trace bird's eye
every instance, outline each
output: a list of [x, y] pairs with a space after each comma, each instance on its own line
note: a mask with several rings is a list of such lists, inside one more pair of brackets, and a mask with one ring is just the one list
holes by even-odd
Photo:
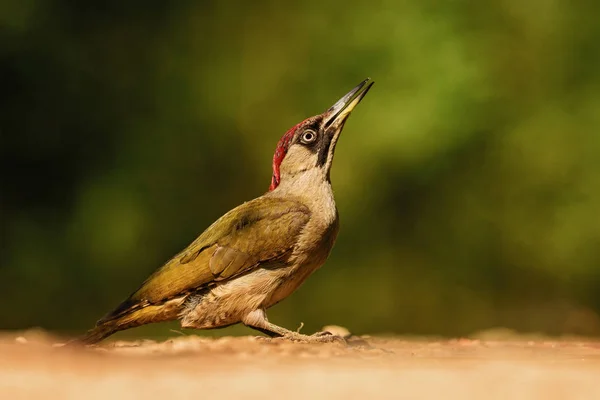
[[306, 130], [302, 135], [301, 140], [303, 143], [308, 144], [312, 143], [316, 140], [317, 136], [317, 135], [314, 131], [310, 130]]

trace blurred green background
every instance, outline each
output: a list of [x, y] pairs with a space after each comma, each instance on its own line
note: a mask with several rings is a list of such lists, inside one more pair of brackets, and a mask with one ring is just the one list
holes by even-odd
[[[270, 320], [293, 329], [303, 320], [308, 333], [326, 324], [341, 324], [356, 333], [463, 335], [497, 326], [524, 332], [600, 334], [600, 47], [600, 3], [589, 0], [393, 1], [215, 2], [3, 0], [0, 11], [0, 329], [44, 328], [58, 333], [80, 333], [132, 292], [149, 273], [185, 246], [225, 211], [268, 190], [271, 159], [278, 138], [293, 124], [321, 112], [368, 75], [377, 84], [353, 114], [338, 145], [332, 175], [342, 226], [331, 258], [298, 292], [271, 310]], [[128, 331], [125, 335], [169, 336], [176, 323]], [[251, 334], [238, 326], [207, 334]]]

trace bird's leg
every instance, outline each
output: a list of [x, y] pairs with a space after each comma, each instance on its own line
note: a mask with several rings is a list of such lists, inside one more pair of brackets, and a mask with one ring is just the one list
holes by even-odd
[[242, 321], [245, 325], [264, 333], [271, 337], [286, 337], [290, 338], [294, 337], [298, 337], [298, 338], [306, 336], [279, 326], [269, 322], [266, 315], [265, 310], [259, 309], [251, 312], [244, 317]]
[[265, 311], [260, 309], [251, 312], [242, 319], [242, 322], [247, 326], [257, 330], [271, 337], [283, 337], [294, 341], [317, 342], [340, 342], [345, 343], [345, 340], [341, 337], [324, 332], [320, 332], [314, 335], [306, 335], [283, 328], [268, 321]]

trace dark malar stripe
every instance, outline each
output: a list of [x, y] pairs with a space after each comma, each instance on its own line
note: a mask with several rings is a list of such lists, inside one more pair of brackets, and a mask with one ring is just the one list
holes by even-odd
[[317, 166], [320, 167], [324, 166], [327, 161], [330, 145], [331, 147], [332, 136], [325, 132], [322, 139], [321, 145], [319, 149], [318, 157], [317, 162]]

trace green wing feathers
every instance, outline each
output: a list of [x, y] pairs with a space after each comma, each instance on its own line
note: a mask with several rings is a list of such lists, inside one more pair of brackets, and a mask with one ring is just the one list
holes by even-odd
[[226, 280], [255, 268], [261, 264], [284, 256], [293, 250], [298, 236], [310, 217], [309, 209], [299, 202], [275, 198], [261, 197], [243, 204], [227, 213], [214, 223], [192, 243], [146, 279], [139, 289], [111, 313], [97, 323], [103, 324], [151, 305], [156, 305], [186, 294], [215, 282]]

